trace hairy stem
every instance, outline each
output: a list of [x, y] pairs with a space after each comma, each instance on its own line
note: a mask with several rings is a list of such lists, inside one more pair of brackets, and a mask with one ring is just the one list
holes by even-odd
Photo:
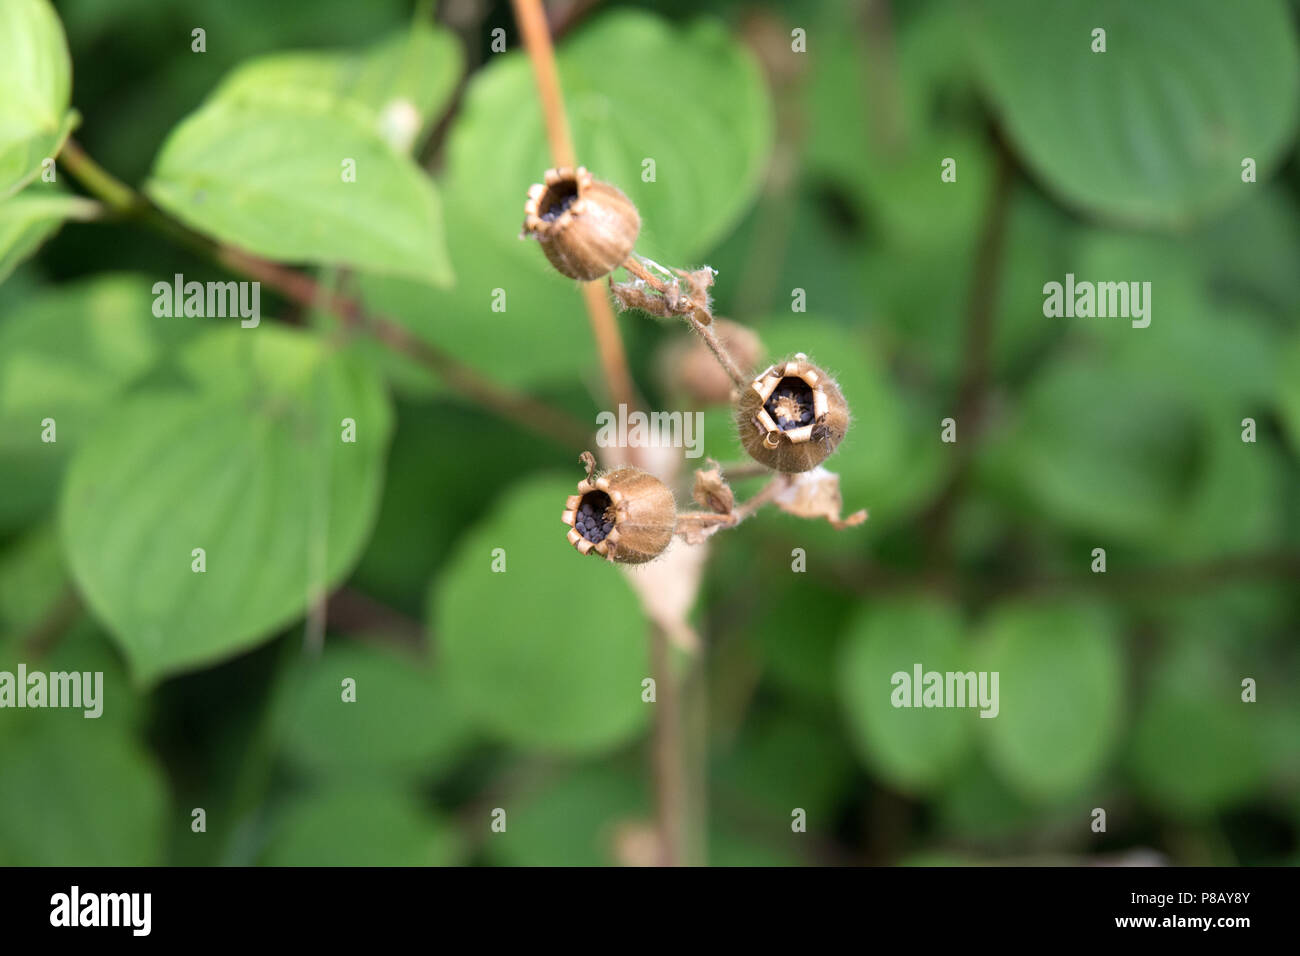
[[712, 325], [703, 323], [700, 319], [697, 311], [688, 315], [687, 319], [692, 328], [699, 334], [711, 351], [723, 369], [738, 388], [745, 388], [749, 382], [717, 335]]
[[[725, 372], [738, 387], [742, 388], [750, 383], [714, 330], [713, 317], [707, 307], [696, 304], [694, 308], [682, 314], [691, 327], [704, 341]], [[623, 268], [661, 294], [668, 290], [668, 283], [647, 269], [640, 257], [633, 253], [623, 264]]]
[[771, 501], [781, 486], [782, 478], [778, 475], [773, 477], [763, 488], [742, 504], [727, 513], [695, 511], [678, 512], [675, 533], [689, 536], [709, 528], [725, 529], [737, 526]]
[[743, 461], [732, 463], [723, 463], [719, 466], [724, 476], [731, 480], [744, 480], [749, 478], [773, 475], [772, 469], [755, 461]]

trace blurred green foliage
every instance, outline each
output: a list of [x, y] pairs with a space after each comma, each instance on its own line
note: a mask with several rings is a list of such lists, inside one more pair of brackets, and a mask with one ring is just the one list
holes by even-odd
[[[646, 223], [639, 251], [663, 262], [717, 267], [716, 312], [755, 326], [771, 360], [802, 350], [837, 376], [855, 421], [835, 459], [847, 510], [870, 508], [870, 522], [847, 532], [772, 512], [716, 537], [691, 619], [704, 644], [697, 672], [707, 718], [690, 717], [710, 812], [699, 833], [713, 864], [1081, 862], [1144, 848], [1173, 863], [1260, 864], [1300, 861], [1300, 263], [1297, 6], [1274, 0], [1039, 5], [1026, 1], [670, 2], [598, 4], [560, 38], [558, 64], [580, 161], [633, 197]], [[604, 394], [580, 294], [518, 236], [525, 192], [550, 163], [533, 77], [504, 2], [255, 4], [252, 0], [4, 0], [0, 9], [0, 666], [104, 672], [105, 714], [0, 709], [0, 864], [598, 864], [633, 861], [655, 806], [645, 621], [627, 578], [568, 549], [558, 515], [581, 474], [565, 442], [497, 417], [423, 365], [265, 288], [262, 325], [154, 314], [153, 283], [233, 277], [132, 208], [41, 174], [71, 128], [88, 154], [201, 236], [295, 266], [483, 376], [593, 423]], [[1043, 285], [1065, 277], [1152, 283], [1152, 323], [1043, 317]], [[890, 675], [926, 669], [1000, 673], [1000, 713], [893, 708]], [[656, 356], [687, 332], [631, 314], [618, 320], [649, 405], [661, 408]], [[727, 462], [742, 457], [727, 408], [705, 413], [704, 453]], [[939, 432], [974, 387], [982, 402], [948, 445]], [[988, 292], [988, 342], [972, 331]], [[1258, 681], [1258, 704], [1240, 700], [1245, 677]], [[1107, 809], [1107, 832], [1089, 830], [1094, 807]]]

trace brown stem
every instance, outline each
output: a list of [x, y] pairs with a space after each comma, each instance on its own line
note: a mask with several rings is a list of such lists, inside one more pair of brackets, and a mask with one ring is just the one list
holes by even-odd
[[711, 527], [722, 529], [735, 527], [769, 503], [781, 486], [782, 478], [778, 475], [746, 501], [728, 513], [689, 511], [678, 513], [675, 534], [681, 534], [698, 531]]
[[692, 328], [699, 334], [711, 351], [723, 369], [738, 388], [745, 388], [749, 382], [715, 332], [713, 325], [704, 323], [699, 319], [698, 311], [688, 314], [687, 319]]
[[678, 696], [679, 689], [668, 636], [665, 630], [655, 623], [650, 625], [651, 665], [655, 680], [655, 721], [653, 747], [653, 761], [659, 829], [661, 840], [661, 864], [665, 866], [680, 866], [686, 861], [686, 822], [687, 794], [684, 767], [686, 742], [683, 731], [682, 713]]
[[[557, 167], [572, 167], [576, 165], [576, 156], [567, 119], [548, 23], [541, 0], [512, 0], [513, 11], [535, 76], [553, 163]], [[638, 404], [624, 349], [613, 310], [600, 287], [592, 283], [583, 283], [583, 295], [610, 398], [614, 403], [636, 408]]]
[[39, 659], [54, 646], [60, 637], [77, 618], [82, 609], [81, 600], [76, 590], [70, 584], [49, 607], [43, 617], [34, 623], [32, 627], [20, 638], [18, 645], [33, 659]]
[[[696, 304], [692, 311], [683, 312], [683, 316], [695, 332], [700, 335], [723, 369], [738, 387], [743, 388], [750, 383], [714, 330], [713, 317], [706, 307]], [[636, 278], [644, 282], [656, 292], [662, 294], [668, 290], [668, 284], [645, 267], [639, 256], [634, 253], [623, 263], [623, 268]]]
[[905, 126], [903, 122], [902, 98], [890, 2], [886, 0], [867, 0], [862, 5], [861, 13], [866, 43], [865, 57], [867, 87], [863, 101], [871, 106], [868, 112], [876, 139], [884, 153], [891, 156], [898, 156], [905, 147]]
[[992, 371], [992, 352], [997, 295], [1001, 277], [1006, 228], [1014, 178], [1014, 165], [1009, 149], [994, 132], [997, 160], [994, 183], [978, 245], [967, 309], [965, 356], [957, 397], [954, 417], [965, 437], [954, 446], [954, 462], [945, 486], [923, 519], [932, 551], [941, 565], [950, 563], [950, 526], [956, 506], [964, 491], [982, 428]]
[[649, 285], [657, 292], [665, 292], [666, 285], [661, 278], [649, 271], [642, 263], [639, 256], [634, 253], [623, 263], [623, 268], [637, 278]]
[[414, 335], [398, 323], [381, 316], [367, 315], [360, 302], [341, 293], [324, 289], [308, 276], [229, 247], [218, 249], [217, 259], [224, 266], [262, 282], [293, 302], [310, 307], [321, 307], [337, 316], [346, 328], [365, 332], [395, 351], [413, 358], [430, 368], [450, 386], [500, 416], [576, 449], [584, 448], [590, 441], [589, 429], [571, 417], [527, 395], [499, 385], [438, 347]]
[[774, 497], [782, 482], [781, 476], [774, 476], [772, 480], [735, 510], [741, 522], [753, 514], [766, 504]]
[[952, 597], [971, 590], [988, 600], [1016, 597], [1032, 598], [1085, 593], [1102, 593], [1119, 596], [1163, 597], [1210, 590], [1244, 581], [1253, 582], [1275, 578], [1300, 581], [1300, 552], [1279, 551], [1225, 556], [1201, 563], [1160, 567], [1131, 568], [1123, 574], [1084, 574], [1055, 577], [999, 574], [996, 579], [963, 577], [941, 569], [927, 569], [911, 572], [866, 562], [840, 561], [829, 569], [845, 589], [860, 595], [891, 594], [920, 591]]
[[572, 167], [576, 165], [575, 155], [564, 105], [549, 27], [541, 0], [512, 0], [514, 15], [530, 60], [538, 87], [549, 145], [554, 163], [558, 167]]
[[731, 480], [744, 480], [749, 478], [772, 475], [772, 469], [755, 461], [744, 461], [733, 463], [724, 463], [719, 466], [724, 476]]
[[1063, 577], [1028, 577], [1000, 582], [991, 589], [996, 593], [1010, 593], [1020, 595], [1047, 595], [1077, 591], [1093, 591], [1154, 597], [1201, 591], [1225, 586], [1236, 581], [1278, 578], [1300, 582], [1300, 551], [1274, 551], [1223, 556], [1202, 563], [1163, 567], [1130, 569], [1121, 574], [1092, 574]]
[[348, 328], [363, 328], [386, 345], [424, 364], [448, 385], [495, 413], [523, 427], [574, 448], [584, 448], [589, 442], [589, 430], [575, 419], [532, 398], [495, 383], [441, 349], [412, 335], [394, 321], [373, 315], [363, 322], [364, 310], [358, 301], [324, 288], [311, 277], [201, 236], [161, 213], [141, 195], [96, 164], [74, 140], [68, 140], [60, 154], [60, 162], [88, 190], [121, 215], [133, 217], [223, 267], [268, 285], [292, 302], [333, 312]]
[[599, 282], [582, 283], [582, 290], [588, 316], [610, 397], [615, 404], [625, 404], [630, 411], [639, 405], [613, 309]]
[[401, 645], [407, 650], [417, 649], [423, 646], [425, 638], [424, 628], [421, 623], [351, 587], [342, 587], [328, 595], [327, 616], [334, 629], [359, 636], [381, 636]]
[[601, 0], [570, 0], [552, 5], [548, 17], [551, 35], [557, 39], [562, 37], [576, 26], [599, 4]]

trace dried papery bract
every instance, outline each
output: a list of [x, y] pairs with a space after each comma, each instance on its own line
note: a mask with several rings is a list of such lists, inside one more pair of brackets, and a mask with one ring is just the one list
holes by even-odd
[[635, 205], [616, 187], [593, 178], [585, 167], [547, 170], [543, 183], [531, 186], [525, 206], [524, 236], [538, 239], [547, 258], [558, 271], [571, 278], [586, 281], [600, 279], [624, 263], [633, 250], [640, 228], [640, 217]]
[[592, 469], [594, 462], [589, 455], [584, 455], [589, 475], [577, 485], [576, 493], [567, 499], [562, 520], [569, 528], [566, 539], [582, 554], [598, 554], [610, 561], [628, 564], [640, 564], [652, 560], [664, 551], [672, 540], [677, 518], [675, 502], [671, 490], [654, 475], [627, 466], [601, 475], [595, 475]]
[[750, 456], [760, 463], [781, 472], [796, 473], [811, 470], [827, 459], [844, 437], [849, 425], [848, 406], [838, 386], [824, 371], [809, 361], [802, 352], [794, 357], [771, 366], [741, 391], [736, 407], [736, 418], [742, 444]]

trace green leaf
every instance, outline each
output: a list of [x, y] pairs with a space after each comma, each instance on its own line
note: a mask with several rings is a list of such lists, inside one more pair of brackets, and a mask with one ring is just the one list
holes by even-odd
[[1120, 693], [1124, 684], [1123, 663], [1113, 621], [1097, 608], [1063, 605], [1009, 605], [993, 611], [983, 627], [983, 644], [975, 656], [979, 670], [999, 673], [999, 714], [994, 718], [981, 720], [978, 730], [988, 745], [992, 763], [1013, 787], [1031, 799], [1047, 800], [1069, 796], [1097, 776], [1117, 737], [1121, 713]]
[[[965, 331], [975, 287], [986, 278], [977, 274], [977, 235], [972, 231], [937, 237], [921, 252], [902, 245], [863, 256], [857, 269], [864, 278], [882, 338], [891, 343], [907, 367], [928, 370], [931, 378], [959, 382], [968, 351]], [[1006, 232], [998, 278], [992, 346], [993, 374], [1017, 376], [1024, 365], [1036, 362], [1045, 344], [1062, 335], [1063, 325], [1043, 319], [1043, 277], [1063, 277], [1068, 269], [1078, 272], [1075, 245], [1078, 224], [1025, 181], [1013, 187], [1006, 213]], [[925, 428], [938, 430], [937, 420], [954, 412], [950, 405], [925, 423]], [[930, 389], [936, 399], [951, 401], [942, 390]]]
[[101, 209], [98, 203], [84, 198], [30, 188], [17, 195], [0, 202], [0, 282], [4, 281], [18, 264], [35, 253], [42, 244], [56, 233], [66, 219], [88, 220], [96, 217]]
[[[490, 733], [521, 747], [570, 753], [604, 751], [636, 735], [655, 704], [641, 702], [641, 681], [647, 676], [646, 629], [638, 603], [618, 569], [596, 558], [580, 556], [566, 541], [560, 514], [578, 481], [555, 477], [533, 479], [511, 490], [491, 514], [466, 536], [434, 589], [431, 622], [438, 658], [460, 707]], [[504, 549], [505, 572], [493, 572], [494, 549]]]
[[[1238, 286], [1245, 272], [1215, 276], [1185, 238], [1092, 229], [1081, 237], [1074, 270], [1078, 281], [1118, 280], [1151, 282], [1147, 307], [1150, 326], [1138, 329], [1122, 318], [1042, 319], [1045, 323], [1066, 323], [1071, 334], [1103, 345], [1110, 364], [1125, 366], [1129, 374], [1157, 383], [1161, 390], [1191, 404], [1202, 404], [1212, 415], [1219, 416], [1227, 403], [1268, 401], [1276, 374], [1277, 324], [1255, 297], [1235, 301], [1220, 292]], [[1266, 245], [1274, 236], [1239, 237], [1249, 245]]]
[[1228, 807], [1251, 795], [1262, 782], [1265, 770], [1265, 738], [1261, 735], [1257, 718], [1266, 715], [1255, 704], [1242, 703], [1239, 668], [1220, 658], [1204, 641], [1189, 635], [1182, 635], [1162, 658], [1150, 680], [1132, 737], [1131, 771], [1140, 792], [1163, 809], [1180, 817], [1200, 817]]
[[1195, 483], [1178, 507], [1167, 528], [1152, 543], [1161, 553], [1186, 562], [1213, 561], [1227, 554], [1272, 551], [1286, 546], [1284, 508], [1287, 473], [1277, 448], [1269, 442], [1243, 443], [1240, 417], [1216, 413], [1202, 426], [1199, 459]]
[[1041, 823], [1042, 809], [1029, 803], [989, 768], [985, 759], [973, 759], [943, 792], [936, 797], [937, 818], [943, 830], [970, 841], [987, 843], [995, 847], [1006, 840], [1009, 834], [1029, 829]]
[[[1140, 368], [1110, 364], [1094, 354], [1070, 352], [1042, 370], [1023, 396], [1019, 419], [982, 451], [982, 468], [1018, 508], [1028, 503], [1040, 512], [1073, 527], [1127, 541], [1148, 541], [1176, 518], [1179, 505], [1193, 483], [1197, 433], [1194, 410]], [[1129, 330], [1136, 335], [1149, 330]]]
[[1199, 272], [1223, 300], [1253, 305], [1266, 303], [1273, 312], [1288, 315], [1293, 302], [1300, 301], [1300, 272], [1293, 266], [1300, 257], [1300, 209], [1290, 190], [1280, 183], [1263, 185], [1226, 215], [1206, 223], [1193, 239]]
[[[1256, 187], [1241, 182], [1243, 158], [1256, 160], [1261, 180], [1280, 160], [1295, 131], [1300, 71], [1294, 25], [1285, 4], [1272, 0], [1226, 5], [1214, 0], [1105, 0], [1056, 4], [1046, 24], [1035, 0], [986, 0], [971, 7], [974, 50], [984, 85], [1017, 148], [1034, 172], [1066, 202], [1092, 212], [1142, 224], [1178, 225], [1245, 198]], [[1106, 30], [1106, 52], [1093, 53], [1093, 29]]]
[[460, 853], [460, 842], [453, 830], [436, 816], [422, 809], [411, 796], [400, 790], [366, 783], [331, 788], [297, 799], [285, 808], [271, 837], [262, 862], [271, 866], [446, 866], [455, 864]]
[[[736, 614], [727, 620], [737, 638], [752, 639], [762, 651], [765, 679], [787, 691], [819, 704], [832, 697], [838, 652], [846, 623], [857, 608], [856, 601], [841, 589], [812, 575], [791, 574], [788, 547], [782, 560], [759, 578], [762, 593], [777, 607], [797, 608], [802, 627], [798, 639], [793, 639], [786, 615], [766, 613], [766, 604], [753, 607], [747, 615]], [[711, 556], [710, 580], [716, 580], [718, 563], [725, 561], [737, 566], [735, 588], [743, 595], [754, 583], [755, 562], [753, 553], [742, 546], [716, 550]], [[748, 531], [756, 527], [756, 523], [749, 523], [737, 531]]]
[[[288, 90], [270, 98], [238, 91], [229, 96], [216, 95], [182, 122], [165, 141], [146, 189], [158, 204], [191, 227], [259, 255], [282, 261], [321, 263], [408, 277], [438, 285], [453, 281], [443, 233], [440, 197], [431, 181], [409, 157], [392, 149], [376, 130], [367, 109], [318, 91]], [[355, 181], [345, 180], [354, 163]]]
[[[92, 436], [112, 402], [157, 361], [162, 352], [163, 326], [151, 314], [152, 299], [147, 281], [132, 275], [104, 275], [36, 295], [0, 319], [0, 471], [5, 477], [5, 494], [0, 496], [0, 528], [12, 526], [40, 512], [53, 501], [61, 472], [70, 453]], [[47, 417], [55, 421], [54, 442], [41, 441]], [[182, 324], [172, 326], [179, 333], [187, 330]]]
[[[391, 423], [389, 401], [373, 372], [303, 334], [271, 326], [251, 333], [241, 329], [218, 330], [191, 343], [181, 358], [194, 380], [190, 390], [146, 391], [125, 402], [78, 453], [70, 467], [61, 500], [61, 528], [73, 574], [88, 603], [122, 647], [138, 680], [147, 681], [224, 658], [261, 642], [300, 615], [310, 599], [338, 584], [356, 560], [374, 521]], [[341, 423], [346, 417], [356, 421], [355, 443], [341, 442]], [[194, 548], [206, 549], [206, 572], [191, 571]]]
[[71, 65], [64, 33], [56, 13], [46, 0], [6, 0], [0, 7], [0, 200], [18, 191], [40, 171], [42, 161], [55, 156], [78, 119], [69, 109], [71, 90]]
[[[763, 716], [757, 715], [747, 723], [731, 752], [720, 755], [713, 768], [713, 791], [721, 804], [732, 798], [760, 809], [772, 819], [785, 823], [794, 807], [807, 811], [809, 832], [827, 834], [834, 829], [836, 805], [849, 781], [853, 765], [852, 756], [842, 740], [827, 727], [810, 720], [799, 713], [786, 710]], [[790, 833], [788, 825], [783, 825], [778, 832]]]
[[898, 601], [879, 604], [864, 611], [855, 623], [841, 659], [839, 697], [855, 743], [864, 761], [890, 784], [909, 793], [926, 792], [942, 784], [959, 769], [970, 747], [972, 726], [979, 719], [974, 708], [893, 707], [893, 675], [902, 671], [911, 683], [916, 663], [924, 672], [966, 672], [966, 653], [961, 642], [962, 623], [955, 609], [940, 604]]
[[164, 776], [149, 755], [126, 733], [120, 721], [84, 718], [78, 711], [57, 716], [75, 719], [42, 719], [25, 722], [20, 733], [0, 723], [0, 763], [4, 768], [5, 785], [0, 788], [0, 866], [156, 866], [162, 864], [169, 808]]
[[[757, 65], [719, 22], [701, 20], [681, 29], [649, 13], [622, 10], [602, 14], [558, 49], [558, 68], [579, 163], [626, 193], [638, 206], [644, 223], [638, 250], [660, 261], [686, 265], [729, 231], [754, 195], [767, 160], [772, 132], [771, 106]], [[551, 165], [532, 70], [522, 52], [497, 55], [471, 82], [448, 144], [448, 190], [476, 197], [475, 213], [491, 236], [518, 235], [527, 191]], [[655, 182], [643, 181], [643, 160], [655, 161]]]
[[348, 100], [367, 109], [374, 130], [398, 149], [408, 151], [448, 104], [464, 63], [458, 40], [448, 31], [420, 21], [409, 30], [397, 33], [362, 52], [342, 51], [282, 52], [246, 61], [226, 76], [212, 98], [281, 101], [308, 93], [325, 93], [339, 100]]
[[[429, 668], [377, 647], [351, 643], [331, 645], [320, 661], [304, 663], [283, 688], [277, 711], [284, 752], [294, 765], [316, 775], [331, 777], [363, 777], [369, 781], [387, 774], [401, 779], [432, 776], [455, 759], [467, 743], [463, 722], [449, 704], [448, 690]], [[355, 681], [356, 701], [343, 701], [342, 681], [349, 678]]]
[[[910, 9], [886, 30], [864, 30], [860, 13], [850, 5], [827, 5], [820, 22], [807, 28], [812, 46], [808, 58], [805, 153], [808, 172], [816, 177], [831, 177], [847, 197], [853, 198], [888, 242], [912, 251], [972, 235], [980, 221], [992, 180], [993, 155], [975, 109], [953, 109], [970, 95], [964, 26], [950, 4], [938, 3]], [[955, 160], [956, 182], [941, 180], [945, 159]]]

